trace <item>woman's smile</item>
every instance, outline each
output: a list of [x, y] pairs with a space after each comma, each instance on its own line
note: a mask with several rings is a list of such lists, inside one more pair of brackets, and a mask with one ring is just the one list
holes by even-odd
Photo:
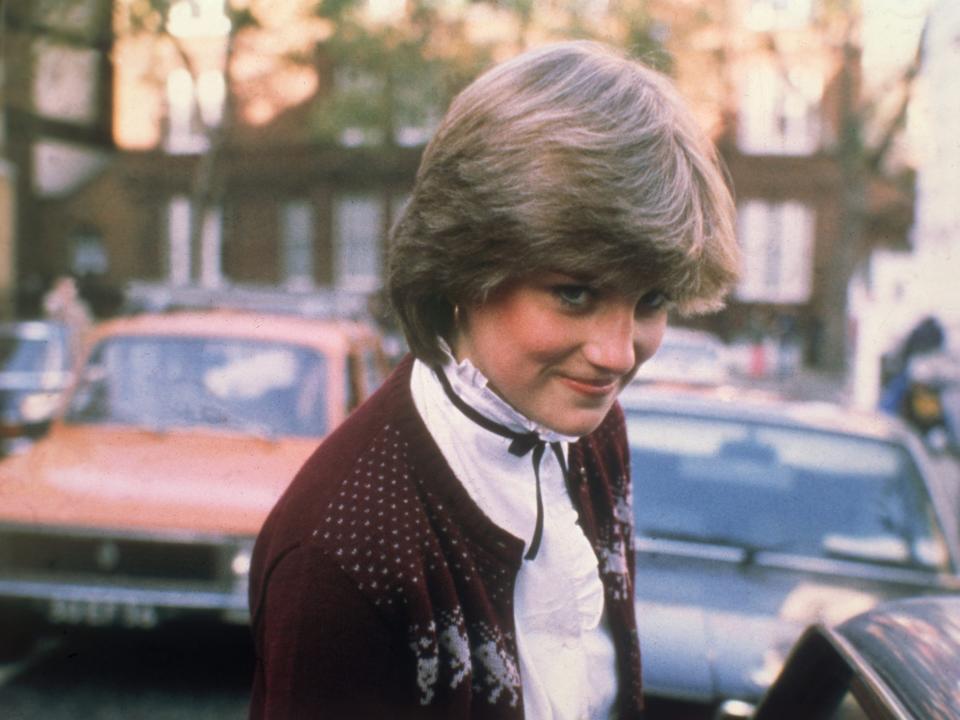
[[579, 437], [593, 431], [611, 409], [619, 392], [633, 376], [636, 371], [659, 347], [666, 321], [666, 309], [661, 294], [649, 290], [628, 294], [603, 291], [562, 273], [540, 272], [497, 291], [484, 302], [462, 310], [451, 344], [458, 361], [467, 358], [486, 376], [492, 390], [529, 419], [562, 434]]
[[629, 378], [594, 378], [558, 373], [557, 377], [572, 390], [587, 397], [603, 398], [611, 394], [618, 394]]

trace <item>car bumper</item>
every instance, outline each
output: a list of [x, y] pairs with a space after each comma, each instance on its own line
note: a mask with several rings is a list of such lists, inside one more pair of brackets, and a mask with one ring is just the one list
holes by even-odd
[[200, 614], [233, 623], [248, 623], [247, 596], [249, 561], [254, 539], [247, 537], [160, 533], [117, 533], [44, 527], [8, 526], [0, 529], [0, 605], [26, 608], [52, 622], [101, 625], [112, 624], [149, 627], [169, 619]]
[[0, 601], [27, 605], [54, 623], [101, 625], [115, 624], [130, 627], [152, 627], [164, 621], [193, 614], [216, 615], [221, 621], [242, 624], [248, 622], [246, 583], [237, 583], [236, 587], [226, 590], [151, 587], [122, 584], [103, 585], [68, 582], [9, 579], [0, 578]]

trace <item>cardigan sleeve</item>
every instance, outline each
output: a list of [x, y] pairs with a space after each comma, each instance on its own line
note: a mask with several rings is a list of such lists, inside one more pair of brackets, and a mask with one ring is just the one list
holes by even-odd
[[270, 571], [252, 622], [256, 654], [255, 674], [249, 716], [251, 720], [287, 720], [291, 718], [374, 718], [408, 716], [398, 709], [409, 707], [409, 717], [420, 717], [410, 690], [415, 683], [407, 676], [411, 663], [403, 639], [392, 632], [379, 612], [327, 555], [316, 548], [300, 546], [280, 557]]

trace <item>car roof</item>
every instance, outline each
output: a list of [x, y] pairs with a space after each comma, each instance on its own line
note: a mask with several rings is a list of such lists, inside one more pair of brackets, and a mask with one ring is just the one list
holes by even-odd
[[[881, 632], [878, 623], [884, 623], [891, 618], [895, 620], [895, 624], [908, 629], [919, 620], [925, 623], [932, 622], [945, 637], [916, 637], [918, 644], [922, 645], [929, 642], [938, 646], [941, 652], [948, 651], [950, 656], [960, 663], [960, 595], [947, 594], [910, 597], [886, 601], [839, 624], [835, 629], [849, 639], [866, 634], [870, 635], [884, 642], [895, 642], [888, 633]], [[863, 644], [855, 641], [858, 646]], [[955, 676], [960, 678], [960, 672]]]
[[819, 717], [836, 707], [846, 693], [851, 692], [870, 717], [897, 718], [960, 718], [960, 695], [957, 691], [957, 679], [960, 675], [960, 596], [943, 594], [888, 600], [837, 625], [820, 622], [809, 626], [793, 648], [789, 659], [751, 717], [767, 719]]
[[960, 595], [910, 598], [886, 602], [837, 626], [834, 630], [846, 639], [896, 693], [899, 699], [919, 717], [933, 717], [949, 711], [951, 717], [960, 716], [960, 696], [957, 692], [957, 680], [960, 676]]
[[859, 436], [882, 440], [904, 440], [909, 434], [897, 419], [875, 412], [857, 410], [830, 402], [788, 400], [768, 392], [733, 386], [725, 386], [700, 390], [673, 388], [630, 386], [620, 395], [620, 402], [626, 412], [668, 413], [758, 423]]
[[372, 341], [376, 335], [375, 329], [361, 322], [341, 319], [323, 319], [231, 309], [212, 309], [208, 310], [189, 310], [152, 313], [141, 313], [107, 320], [97, 326], [92, 338], [93, 342], [117, 335], [211, 336], [245, 338], [307, 345], [326, 351], [343, 352], [353, 343], [364, 343]]
[[722, 348], [724, 345], [723, 341], [717, 336], [707, 331], [679, 326], [669, 326], [664, 330], [663, 342], [667, 342], [679, 345], [692, 345], [716, 348]]

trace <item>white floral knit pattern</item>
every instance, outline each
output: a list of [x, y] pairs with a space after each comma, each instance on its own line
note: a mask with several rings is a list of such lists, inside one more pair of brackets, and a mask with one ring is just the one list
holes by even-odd
[[498, 629], [485, 623], [478, 623], [474, 629], [475, 643], [470, 643], [461, 611], [440, 613], [441, 626], [431, 621], [424, 628], [414, 624], [411, 628], [412, 637], [410, 645], [417, 659], [417, 680], [421, 704], [428, 705], [433, 700], [440, 677], [439, 669], [442, 663], [448, 670], [448, 686], [452, 690], [471, 677], [473, 693], [493, 705], [504, 698], [512, 708], [519, 702], [521, 682], [515, 658], [509, 650], [507, 640]]
[[[613, 521], [610, 525], [600, 528], [594, 546], [599, 562], [599, 569], [605, 585], [607, 599], [617, 601], [630, 601], [633, 595], [630, 573], [631, 554], [629, 550], [633, 535], [633, 509], [629, 476], [629, 468], [625, 468], [611, 485], [610, 511]], [[593, 461], [587, 454], [576, 478], [583, 489], [587, 486], [590, 473], [594, 472]], [[608, 431], [601, 428], [597, 433], [598, 440], [615, 442], [615, 438]]]

